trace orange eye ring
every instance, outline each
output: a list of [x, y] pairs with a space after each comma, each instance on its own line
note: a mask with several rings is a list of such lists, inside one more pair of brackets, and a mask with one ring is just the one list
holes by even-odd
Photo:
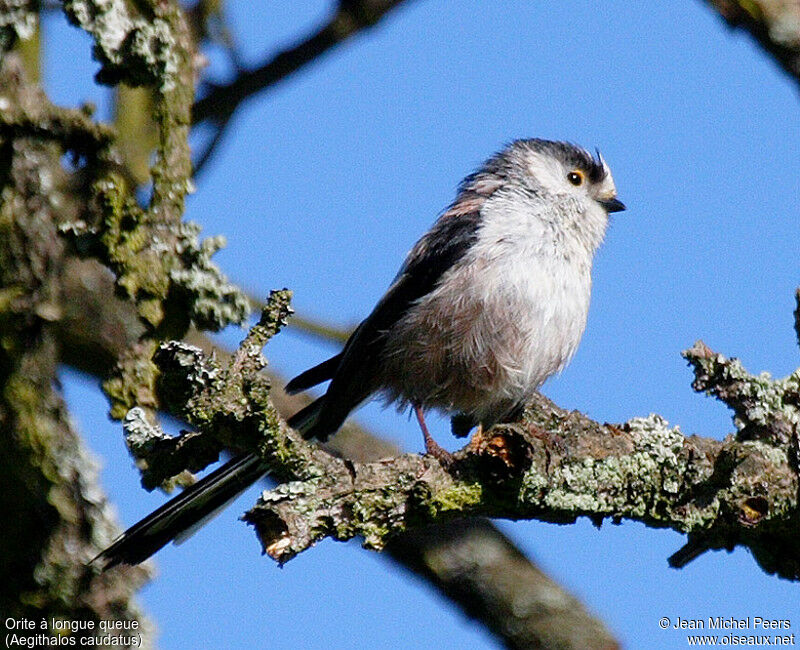
[[573, 170], [567, 174], [567, 180], [573, 185], [577, 187], [581, 185], [584, 181], [584, 174], [578, 170]]

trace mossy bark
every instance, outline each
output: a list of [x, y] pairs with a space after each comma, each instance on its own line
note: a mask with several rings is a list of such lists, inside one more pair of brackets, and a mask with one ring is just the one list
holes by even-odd
[[0, 610], [5, 616], [78, 620], [137, 622], [143, 643], [149, 644], [150, 627], [132, 597], [148, 573], [140, 568], [128, 576], [95, 576], [85, 563], [113, 537], [116, 527], [99, 486], [96, 465], [74, 430], [58, 388], [57, 367], [59, 348], [55, 324], [62, 316], [61, 280], [68, 251], [58, 227], [75, 213], [75, 206], [63, 190], [66, 179], [60, 167], [61, 147], [50, 139], [43, 139], [35, 133], [23, 137], [14, 116], [32, 115], [47, 102], [41, 92], [25, 84], [22, 71], [11, 56], [0, 67], [0, 85], [4, 101], [0, 113], [0, 452], [4, 467], [0, 475], [0, 520], [5, 530], [14, 532], [4, 536], [0, 581]]

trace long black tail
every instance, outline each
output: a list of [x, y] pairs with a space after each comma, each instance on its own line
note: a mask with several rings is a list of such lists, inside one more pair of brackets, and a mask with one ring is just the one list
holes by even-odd
[[265, 474], [265, 468], [259, 457], [251, 453], [238, 455], [210, 474], [188, 488], [124, 532], [114, 543], [92, 560], [105, 570], [122, 563], [134, 565], [144, 561], [168, 543], [209, 517]]
[[[115, 542], [91, 561], [105, 570], [119, 564], [135, 565], [142, 562], [173, 540], [181, 541], [187, 538], [242, 492], [266, 474], [266, 468], [259, 457], [252, 453], [245, 453], [235, 457], [169, 501], [124, 532]], [[315, 426], [321, 402], [321, 398], [300, 411], [289, 420], [288, 424], [302, 433]]]

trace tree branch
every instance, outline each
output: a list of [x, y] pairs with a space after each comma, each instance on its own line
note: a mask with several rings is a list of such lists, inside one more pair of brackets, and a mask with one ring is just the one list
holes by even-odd
[[[87, 125], [79, 112], [63, 112], [63, 120], [48, 121], [46, 126], [59, 132], [49, 138], [38, 128], [49, 104], [41, 90], [26, 83], [16, 57], [7, 57], [0, 66], [0, 83], [4, 100], [0, 110], [0, 329], [3, 341], [0, 347], [0, 488], [0, 520], [8, 534], [3, 535], [3, 560], [0, 572], [0, 610], [6, 616], [98, 621], [124, 621], [138, 626], [139, 642], [149, 646], [150, 627], [132, 596], [150, 574], [143, 566], [126, 575], [97, 576], [85, 565], [118, 531], [99, 483], [95, 464], [73, 427], [57, 386], [58, 339], [54, 324], [61, 316], [60, 282], [66, 251], [57, 229], [61, 221], [74, 217], [75, 205], [63, 191], [66, 184], [60, 161], [62, 150], [53, 138], [71, 139]], [[96, 644], [92, 630], [75, 631], [81, 643]], [[103, 138], [102, 131], [87, 130]]]
[[409, 530], [393, 538], [386, 547], [385, 553], [422, 576], [464, 609], [466, 614], [481, 621], [512, 649], [525, 650], [532, 648], [571, 648], [583, 650], [613, 650], [620, 647], [603, 623], [589, 614], [581, 603], [536, 567], [486, 519], [471, 517]]
[[245, 516], [255, 526], [267, 553], [282, 564], [327, 536], [342, 540], [361, 535], [367, 548], [382, 549], [393, 535], [426, 522], [472, 514], [568, 523], [583, 515], [599, 523], [604, 518], [638, 520], [652, 527], [667, 527], [690, 534], [690, 542], [701, 538], [706, 548], [749, 547], [764, 570], [797, 580], [800, 575], [800, 561], [795, 544], [797, 525], [797, 473], [786, 451], [762, 441], [715, 441], [683, 436], [657, 416], [633, 420], [620, 427], [600, 425], [576, 413], [566, 413], [541, 396], [532, 403], [522, 424], [496, 428], [457, 454], [457, 463], [448, 473], [432, 459], [409, 454], [386, 462], [327, 468], [324, 476], [295, 480], [264, 494], [259, 504]]
[[182, 221], [185, 197], [192, 187], [189, 143], [190, 112], [194, 94], [194, 46], [182, 11], [178, 3], [142, 0], [134, 4], [121, 1], [66, 0], [63, 7], [69, 19], [94, 37], [94, 54], [102, 66], [96, 78], [106, 84], [148, 85], [153, 92], [154, 120], [158, 128], [158, 145], [151, 169], [152, 191], [148, 207], [142, 208], [120, 175], [100, 167], [90, 178], [93, 211], [87, 211], [86, 222], [71, 224], [75, 242], [83, 241], [82, 251], [100, 260], [115, 274], [117, 290], [133, 300], [144, 328], [139, 340], [118, 358], [117, 373], [103, 386], [112, 402], [112, 417], [122, 417], [133, 405], [156, 407], [148, 397], [152, 393], [153, 369], [150, 359], [160, 339], [184, 336], [192, 323], [201, 329], [218, 330], [229, 324], [243, 322], [251, 311], [246, 296], [228, 281], [210, 258], [225, 242], [219, 236], [200, 242], [197, 224]]
[[[180, 416], [197, 426], [203, 435], [217, 436], [216, 430], [234, 427], [223, 419], [237, 405], [236, 427], [247, 421], [260, 421], [260, 453], [281, 485], [265, 494], [245, 518], [256, 527], [266, 553], [282, 564], [326, 537], [343, 540], [359, 536], [367, 548], [382, 549], [394, 535], [427, 523], [478, 514], [491, 517], [526, 518], [566, 523], [587, 515], [599, 524], [604, 518], [638, 520], [652, 527], [667, 527], [688, 534], [690, 547], [716, 549], [742, 545], [750, 548], [762, 569], [793, 579], [800, 577], [800, 557], [794, 543], [798, 524], [797, 436], [799, 372], [783, 380], [748, 374], [737, 361], [728, 360], [699, 343], [684, 354], [695, 367], [695, 388], [712, 393], [735, 410], [739, 434], [720, 441], [684, 436], [657, 415], [634, 419], [620, 426], [601, 425], [576, 412], [564, 412], [541, 395], [532, 402], [520, 423], [497, 427], [476, 438], [455, 456], [455, 464], [447, 471], [431, 457], [408, 454], [377, 462], [351, 462], [333, 456], [306, 442], [274, 416], [273, 407], [259, 395], [241, 412], [244, 394], [237, 394], [235, 403], [208, 382], [191, 383], [210, 362], [197, 350], [183, 350], [180, 345], [163, 348], [156, 365], [175, 382], [174, 373], [183, 367]], [[178, 354], [198, 359], [191, 372], [173, 360]], [[203, 408], [194, 410], [186, 393], [200, 395]]]
[[220, 124], [227, 122], [241, 103], [257, 93], [272, 87], [354, 35], [375, 25], [388, 13], [401, 4], [404, 0], [340, 0], [334, 13], [326, 24], [300, 43], [279, 53], [261, 65], [253, 69], [240, 72], [234, 80], [224, 85], [212, 85], [206, 95], [195, 103], [191, 113], [194, 124], [208, 120]]
[[[386, 556], [418, 574], [462, 608], [467, 615], [480, 621], [490, 629], [510, 648], [559, 647], [595, 650], [615, 648], [617, 644], [605, 626], [587, 612], [582, 604], [539, 570], [516, 546], [488, 521], [477, 517], [428, 526], [398, 535], [388, 544]], [[132, 305], [114, 296], [112, 276], [96, 262], [72, 259], [61, 277], [65, 309], [63, 317], [56, 325], [61, 343], [62, 361], [101, 378], [120, 353], [138, 337], [141, 326]], [[359, 462], [368, 462], [396, 456], [401, 453], [395, 446], [371, 435], [349, 421], [324, 447], [333, 454]], [[308, 397], [286, 395], [279, 387], [285, 382], [272, 373], [270, 398], [283, 416], [287, 417], [307, 404]], [[195, 332], [187, 339], [210, 354], [215, 348], [217, 357], [224, 360], [227, 354], [205, 337]], [[160, 475], [178, 472], [192, 464], [180, 455], [186, 449], [182, 447], [172, 470], [158, 469]], [[190, 434], [183, 442], [197, 439]]]
[[742, 29], [748, 32], [775, 61], [795, 82], [800, 83], [800, 4], [795, 0], [704, 0], [715, 9], [732, 29]]

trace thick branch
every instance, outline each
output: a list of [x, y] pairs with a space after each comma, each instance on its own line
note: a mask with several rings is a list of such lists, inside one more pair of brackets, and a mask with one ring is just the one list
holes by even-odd
[[[669, 527], [688, 534], [691, 547], [730, 548], [740, 544], [750, 548], [763, 569], [794, 579], [800, 577], [800, 557], [793, 545], [798, 523], [797, 499], [798, 485], [795, 457], [796, 439], [793, 428], [787, 445], [786, 422], [796, 422], [797, 376], [778, 381], [748, 375], [735, 361], [728, 361], [699, 344], [685, 354], [696, 366], [698, 387], [737, 383], [738, 389], [718, 396], [736, 410], [743, 394], [759, 393], [764, 399], [759, 409], [736, 411], [740, 428], [752, 430], [747, 439], [729, 438], [722, 442], [684, 436], [657, 416], [632, 420], [620, 427], [600, 425], [576, 413], [566, 413], [541, 396], [530, 406], [522, 423], [492, 429], [456, 455], [455, 465], [447, 472], [433, 459], [410, 454], [375, 463], [348, 463], [314, 449], [280, 423], [270, 422], [261, 447], [265, 460], [283, 483], [267, 494], [245, 518], [257, 528], [266, 552], [282, 564], [327, 536], [342, 540], [360, 536], [367, 547], [380, 549], [397, 533], [437, 520], [475, 514], [569, 522], [584, 514], [599, 522], [605, 517], [634, 519], [655, 527]], [[199, 420], [208, 421], [213, 398], [207, 398]], [[232, 407], [221, 400], [212, 408], [217, 414]], [[191, 420], [197, 416], [187, 411], [181, 415]]]
[[487, 520], [480, 518], [467, 518], [410, 530], [392, 539], [385, 552], [423, 576], [464, 609], [469, 616], [480, 620], [511, 648], [522, 650], [532, 648], [571, 648], [583, 650], [612, 650], [620, 647], [602, 623], [588, 614], [581, 603], [537, 568]]
[[[447, 471], [431, 457], [408, 454], [377, 462], [351, 462], [342, 460], [303, 440], [276, 417], [261, 393], [250, 397], [243, 391], [231, 402], [225, 391], [193, 378], [203, 375], [201, 351], [163, 345], [158, 366], [171, 374], [183, 366], [186, 377], [181, 389], [179, 414], [212, 438], [234, 427], [240, 440], [249, 422], [260, 422], [261, 455], [281, 485], [265, 494], [245, 518], [256, 527], [266, 552], [282, 564], [327, 536], [343, 541], [359, 535], [367, 548], [382, 549], [393, 536], [427, 523], [478, 514], [491, 517], [526, 518], [566, 523], [585, 515], [600, 523], [604, 517], [633, 519], [654, 527], [667, 527], [688, 534], [691, 554], [672, 558], [675, 565], [707, 548], [749, 547], [764, 570], [794, 579], [800, 578], [800, 557], [793, 543], [798, 525], [797, 426], [797, 388], [800, 371], [784, 380], [750, 376], [738, 363], [714, 354], [700, 343], [684, 354], [695, 367], [697, 389], [710, 391], [736, 411], [741, 435], [721, 441], [684, 436], [658, 416], [633, 419], [621, 426], [601, 425], [575, 412], [566, 413], [540, 395], [529, 407], [522, 422], [496, 428], [480, 436], [455, 455], [456, 461]], [[197, 357], [194, 369], [171, 359]], [[185, 392], [198, 394], [196, 409]], [[225, 422], [226, 413], [236, 412], [235, 422]]]
[[347, 539], [359, 535], [367, 547], [381, 549], [394, 534], [430, 521], [475, 514], [493, 517], [526, 518], [565, 523], [586, 515], [599, 523], [604, 517], [633, 519], [654, 527], [667, 527], [690, 534], [690, 539], [702, 539], [706, 548], [750, 547], [762, 568], [796, 580], [800, 575], [800, 557], [794, 544], [797, 528], [797, 473], [786, 451], [762, 441], [717, 441], [684, 436], [657, 416], [633, 420], [620, 427], [600, 425], [575, 412], [568, 414], [541, 396], [531, 404], [521, 424], [496, 428], [458, 453], [456, 465], [448, 472], [431, 459], [408, 454], [387, 462], [356, 464], [314, 479], [294, 481], [267, 493], [246, 518], [257, 528], [266, 552], [282, 563], [324, 538]]
[[[138, 568], [127, 575], [95, 576], [85, 563], [109, 542], [117, 529], [99, 484], [95, 464], [73, 427], [57, 387], [58, 342], [53, 323], [60, 317], [60, 281], [66, 249], [58, 233], [59, 221], [73, 217], [74, 205], [62, 191], [65, 179], [60, 164], [61, 149], [41, 134], [16, 129], [14, 116], [33, 115], [48, 102], [39, 89], [26, 84], [16, 60], [9, 56], [0, 67], [0, 85], [5, 103], [0, 110], [0, 325], [3, 341], [0, 347], [0, 483], [2, 529], [14, 531], [3, 538], [3, 560], [0, 572], [0, 609], [6, 616], [84, 620], [127, 621], [139, 624], [140, 641], [149, 644], [146, 622], [132, 596], [149, 575], [145, 568]], [[74, 131], [66, 124], [83, 120], [76, 113], [66, 113], [64, 137]], [[91, 632], [78, 632], [81, 642], [96, 643]]]
[[[461, 607], [466, 614], [481, 621], [511, 648], [550, 647], [580, 648], [588, 650], [616, 647], [616, 642], [602, 623], [588, 614], [582, 604], [544, 574], [490, 522], [479, 518], [470, 518], [423, 527], [395, 536], [387, 547], [387, 556], [420, 575]], [[141, 327], [132, 305], [114, 296], [112, 276], [95, 262], [72, 260], [62, 277], [65, 307], [64, 318], [56, 324], [62, 344], [62, 360], [90, 374], [102, 377], [120, 353], [137, 338]], [[334, 454], [360, 462], [368, 462], [399, 455], [400, 451], [388, 442], [370, 435], [356, 425], [349, 423], [325, 446]], [[271, 397], [281, 414], [287, 417], [307, 404], [307, 398], [287, 395], [278, 389], [285, 382], [273, 376]], [[156, 468], [159, 475], [174, 473], [192, 465], [183, 454], [187, 446], [196, 444], [197, 437], [190, 435], [164, 443], [180, 448], [170, 469]], [[207, 338], [194, 334], [189, 339], [210, 354], [214, 346]], [[204, 453], [192, 454], [206, 463]], [[226, 354], [217, 350], [217, 356], [224, 360]]]

